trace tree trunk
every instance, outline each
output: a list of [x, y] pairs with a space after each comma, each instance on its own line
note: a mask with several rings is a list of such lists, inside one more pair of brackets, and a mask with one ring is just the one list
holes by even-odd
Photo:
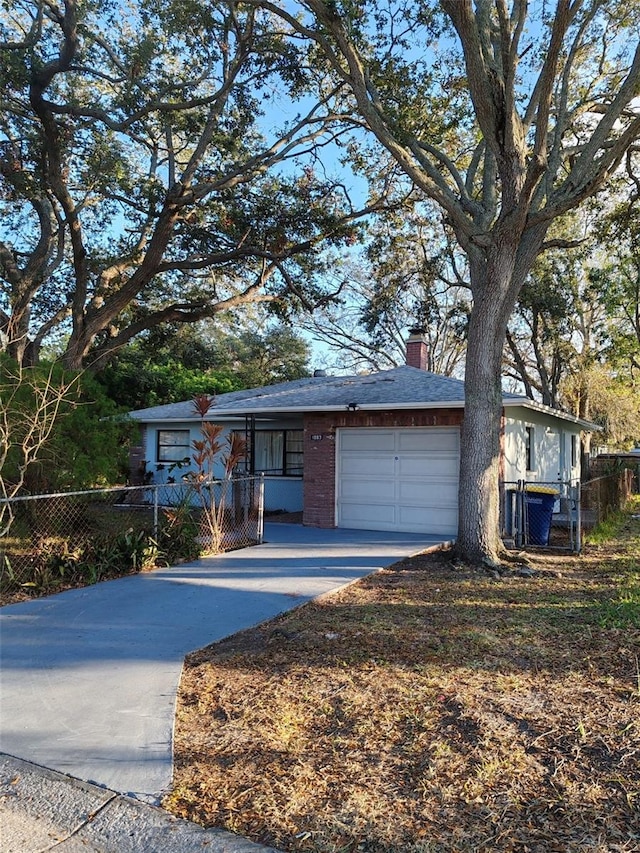
[[459, 491], [459, 518], [456, 548], [461, 557], [471, 562], [496, 562], [502, 549], [499, 525], [499, 497], [500, 441], [502, 413], [502, 360], [507, 322], [515, 303], [512, 278], [516, 250], [503, 247], [501, 251], [494, 249], [486, 263], [472, 264], [471, 271], [474, 300], [469, 323], [465, 383], [465, 408], [462, 428]]

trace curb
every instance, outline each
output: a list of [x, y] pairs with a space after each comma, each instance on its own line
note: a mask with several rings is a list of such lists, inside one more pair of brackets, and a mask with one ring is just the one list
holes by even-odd
[[281, 853], [275, 848], [263, 846], [221, 829], [204, 829], [186, 820], [178, 819], [161, 809], [110, 790], [5, 754], [0, 753], [0, 849], [5, 853], [139, 853], [273, 853]]

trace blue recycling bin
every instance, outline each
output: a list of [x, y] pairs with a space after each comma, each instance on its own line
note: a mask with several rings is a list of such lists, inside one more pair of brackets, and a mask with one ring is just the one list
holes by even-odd
[[529, 544], [544, 546], [548, 545], [550, 534], [553, 510], [558, 494], [556, 490], [542, 488], [534, 489], [526, 490], [525, 496], [527, 527], [528, 540]]

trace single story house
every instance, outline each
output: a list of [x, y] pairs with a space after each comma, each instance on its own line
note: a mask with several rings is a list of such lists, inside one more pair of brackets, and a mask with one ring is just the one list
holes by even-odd
[[[246, 469], [265, 473], [265, 510], [303, 511], [303, 523], [313, 526], [402, 531], [451, 536], [457, 532], [460, 428], [464, 413], [464, 386], [461, 380], [427, 372], [427, 344], [423, 334], [414, 330], [407, 343], [407, 365], [366, 375], [332, 376], [318, 370], [313, 377], [217, 396], [206, 418], [246, 437], [250, 448]], [[580, 432], [594, 425], [521, 396], [504, 394], [501, 475], [504, 482], [523, 480], [540, 482], [575, 481], [580, 477]], [[142, 428], [142, 458], [155, 483], [176, 475], [175, 464], [189, 455], [192, 441], [198, 437], [200, 419], [191, 400], [131, 412]]]

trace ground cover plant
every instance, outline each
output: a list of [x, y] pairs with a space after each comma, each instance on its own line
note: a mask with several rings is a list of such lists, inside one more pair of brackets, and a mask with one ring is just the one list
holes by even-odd
[[636, 501], [577, 557], [541, 551], [500, 574], [457, 563], [445, 552], [407, 559], [340, 591], [191, 655], [186, 662], [177, 709], [174, 787], [163, 804], [174, 813], [206, 825], [223, 827], [285, 851], [442, 853], [496, 850], [522, 853], [640, 850], [640, 501]]
[[69, 498], [20, 504], [9, 534], [0, 538], [0, 606], [83, 586], [199, 557], [202, 549], [197, 541], [199, 526], [190, 507], [183, 505], [162, 509], [155, 533], [152, 507], [129, 507], [110, 504], [108, 492], [101, 501]]

